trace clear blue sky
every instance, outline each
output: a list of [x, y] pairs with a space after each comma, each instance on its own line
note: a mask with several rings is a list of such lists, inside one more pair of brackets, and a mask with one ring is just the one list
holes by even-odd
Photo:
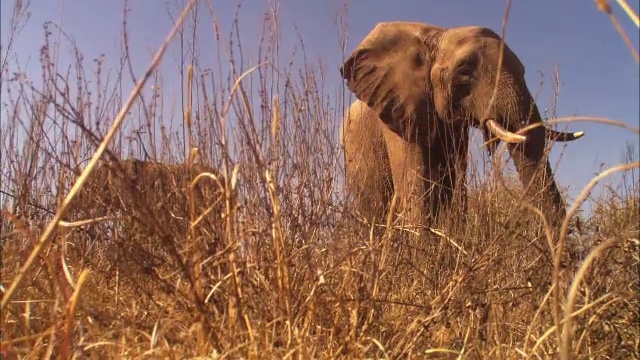
[[[639, 127], [639, 69], [630, 52], [606, 16], [597, 10], [592, 0], [514, 0], [506, 36], [507, 43], [516, 52], [527, 68], [527, 81], [532, 92], [540, 91], [538, 71], [545, 74], [545, 83], [538, 101], [541, 110], [550, 106], [553, 97], [552, 72], [554, 64], [558, 64], [561, 80], [561, 89], [558, 110], [559, 117], [577, 114], [605, 117], [626, 122], [635, 127]], [[45, 21], [62, 22], [63, 29], [74, 38], [88, 60], [104, 53], [112, 65], [118, 60], [123, 1], [108, 0], [34, 0], [31, 6], [31, 18], [13, 49], [21, 63], [34, 72], [34, 77], [39, 75], [38, 52], [43, 40], [42, 25]], [[447, 27], [470, 25], [481, 25], [500, 31], [506, 1], [400, 0], [390, 1], [352, 0], [348, 2], [348, 53], [378, 22], [396, 20], [425, 22]], [[281, 0], [279, 7], [283, 46], [287, 47], [297, 41], [293, 25], [297, 26], [304, 42], [308, 57], [315, 61], [321, 59], [331, 83], [337, 88], [343, 84], [338, 71], [342, 57], [339, 51], [339, 33], [336, 21], [338, 12], [344, 12], [344, 2], [340, 0]], [[626, 130], [598, 124], [576, 123], [569, 128], [588, 132], [585, 137], [566, 146], [556, 175], [561, 186], [570, 186], [573, 197], [600, 169], [618, 163], [627, 141], [632, 142], [638, 152], [638, 137]], [[172, 25], [166, 10], [171, 9], [174, 15], [178, 13], [176, 2], [163, 0], [132, 0], [129, 22], [134, 60], [139, 75]], [[251, 53], [251, 44], [259, 39], [263, 15], [268, 8], [267, 0], [245, 0], [240, 11], [240, 28], [247, 45], [242, 44], [247, 54]], [[227, 36], [236, 10], [237, 0], [212, 1], [217, 15]], [[639, 41], [638, 30], [612, 0], [613, 8], [636, 48]], [[211, 32], [211, 25], [202, 27], [200, 49], [205, 59], [215, 51], [205, 41]], [[4, 40], [12, 0], [1, 0], [2, 31]], [[178, 56], [175, 52], [169, 55], [163, 68], [176, 69]], [[63, 52], [61, 62], [68, 64], [72, 60]], [[553, 162], [562, 147], [557, 145], [552, 155]], [[630, 4], [638, 13], [638, 2], [631, 0]], [[202, 11], [204, 22], [209, 15]]]

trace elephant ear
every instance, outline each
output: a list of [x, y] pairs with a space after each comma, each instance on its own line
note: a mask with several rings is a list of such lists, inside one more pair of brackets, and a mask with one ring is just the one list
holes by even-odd
[[443, 32], [442, 28], [420, 23], [391, 22], [378, 24], [364, 39], [345, 62], [340, 70], [342, 76], [347, 82], [348, 88], [362, 101], [375, 111], [382, 120], [391, 127], [403, 128], [414, 119], [427, 115], [432, 103], [430, 91], [430, 73], [438, 40]]

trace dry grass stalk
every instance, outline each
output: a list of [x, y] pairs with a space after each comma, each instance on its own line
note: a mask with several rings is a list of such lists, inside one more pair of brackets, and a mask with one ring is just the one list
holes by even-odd
[[[31, 90], [24, 81], [3, 79], [2, 86], [21, 96], [12, 98], [0, 151], [18, 156], [2, 160], [3, 191], [16, 195], [2, 204], [2, 286], [3, 296], [1, 356], [117, 358], [161, 357], [341, 359], [364, 358], [553, 358], [565, 353], [585, 358], [637, 356], [640, 349], [639, 279], [640, 197], [636, 158], [624, 158], [626, 165], [601, 173], [594, 182], [614, 173], [623, 175], [597, 199], [586, 189], [569, 212], [579, 225], [572, 234], [538, 230], [544, 214], [522, 201], [524, 192], [515, 177], [485, 175], [505, 164], [472, 163], [468, 182], [469, 212], [464, 223], [453, 212], [418, 240], [390, 215], [379, 225], [362, 223], [342, 191], [342, 154], [333, 135], [344, 104], [329, 95], [321, 68], [291, 60], [291, 68], [280, 67], [277, 32], [279, 25], [275, 7], [258, 58], [244, 56], [236, 22], [228, 40], [212, 15], [218, 61], [229, 66], [229, 71], [201, 69], [195, 52], [182, 52], [184, 108], [174, 110], [185, 130], [180, 140], [165, 127], [170, 117], [160, 104], [168, 102], [158, 73], [145, 74], [157, 86], [151, 95], [140, 92], [122, 137], [101, 143], [127, 98], [110, 95], [128, 84], [108, 82], [102, 59], [85, 71], [80, 51], [72, 46], [75, 73], [60, 78], [55, 69], [70, 65], [55, 63], [51, 55], [60, 50], [46, 36], [42, 54], [43, 87]], [[56, 221], [55, 209], [78, 178], [73, 170], [102, 151], [115, 159], [127, 154], [159, 161], [122, 160], [106, 162], [85, 173], [65, 219], [47, 241], [43, 234]], [[554, 118], [546, 123], [589, 121], [638, 133], [638, 129], [619, 121], [590, 117]], [[200, 17], [193, 15], [191, 40], [185, 37], [185, 48], [195, 47]], [[95, 75], [96, 89], [89, 91], [79, 79]], [[575, 212], [587, 197], [593, 206], [590, 214]], [[211, 1], [193, 10], [215, 14]], [[3, 63], [3, 74], [17, 66], [8, 60]], [[125, 15], [123, 48], [129, 49]], [[140, 83], [131, 70], [132, 84]]]

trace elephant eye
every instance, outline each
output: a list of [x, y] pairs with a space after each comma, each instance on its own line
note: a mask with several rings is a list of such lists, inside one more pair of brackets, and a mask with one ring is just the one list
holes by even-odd
[[468, 84], [472, 82], [479, 60], [475, 53], [471, 53], [465, 58], [458, 62], [455, 73], [456, 79], [459, 84]]
[[471, 82], [474, 72], [473, 68], [470, 66], [462, 66], [457, 72], [458, 77], [458, 81], [461, 83], [467, 83]]

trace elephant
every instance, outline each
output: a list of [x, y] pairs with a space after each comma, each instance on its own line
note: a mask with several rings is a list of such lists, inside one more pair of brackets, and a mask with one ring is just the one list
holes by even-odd
[[[346, 111], [340, 130], [340, 141], [344, 152], [347, 191], [355, 195], [357, 210], [370, 219], [382, 219], [388, 214], [395, 195], [395, 209], [410, 225], [432, 226], [445, 211], [458, 203], [466, 213], [466, 168], [468, 160], [469, 132], [471, 126], [481, 129], [486, 139], [492, 135], [505, 142], [530, 201], [543, 211], [548, 221], [557, 225], [566, 215], [565, 205], [552, 174], [552, 170], [545, 153], [545, 140], [573, 141], [583, 136], [584, 132], [565, 133], [546, 128], [524, 78], [525, 67], [495, 31], [484, 27], [472, 26], [446, 28], [418, 22], [384, 22], [376, 25], [348, 57], [339, 70], [349, 89], [357, 98]], [[535, 124], [540, 126], [522, 129]]]

